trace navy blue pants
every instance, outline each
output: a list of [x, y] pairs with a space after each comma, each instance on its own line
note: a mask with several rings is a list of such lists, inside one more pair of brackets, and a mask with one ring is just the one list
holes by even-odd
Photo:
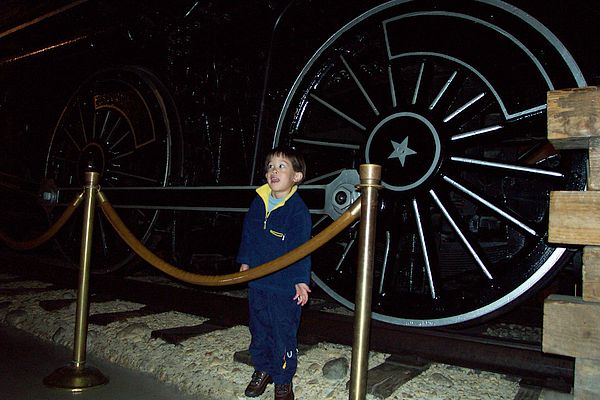
[[264, 371], [271, 375], [275, 384], [282, 384], [291, 383], [297, 367], [297, 332], [299, 327], [301, 312], [301, 306], [296, 303], [291, 295], [285, 295], [255, 288], [249, 288], [248, 296], [249, 304], [249, 326], [252, 337], [250, 351], [254, 368], [259, 371]]

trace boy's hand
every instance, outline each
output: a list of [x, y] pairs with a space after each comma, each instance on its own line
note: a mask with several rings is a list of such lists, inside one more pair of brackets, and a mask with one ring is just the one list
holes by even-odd
[[303, 283], [297, 283], [299, 284], [295, 284], [295, 288], [296, 292], [295, 297], [294, 295], [293, 300], [296, 300], [298, 305], [303, 306], [307, 303], [309, 298], [309, 294], [311, 291], [307, 284]]
[[243, 272], [249, 269], [249, 265], [247, 264], [241, 264], [239, 271], [242, 272]]

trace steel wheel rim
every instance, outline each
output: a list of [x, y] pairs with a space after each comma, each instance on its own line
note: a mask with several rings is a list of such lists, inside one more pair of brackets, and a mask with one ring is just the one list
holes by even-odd
[[[347, 24], [333, 35], [317, 50], [299, 74], [286, 99], [278, 121], [273, 146], [282, 142], [306, 148], [322, 140], [321, 146], [335, 147], [336, 143], [317, 138], [295, 138], [285, 130], [301, 132], [305, 116], [311, 113], [317, 103], [332, 115], [350, 125], [356, 130], [363, 131], [368, 138], [363, 161], [386, 164], [385, 155], [369, 156], [376, 131], [396, 116], [414, 118], [428, 127], [433, 136], [437, 136], [436, 127], [440, 126], [439, 120], [434, 122], [421, 111], [415, 113], [413, 109], [394, 108], [394, 112], [379, 111], [380, 102], [370, 96], [368, 85], [356, 71], [361, 63], [352, 64], [355, 55], [350, 38], [353, 30], [358, 31], [361, 24], [395, 7], [402, 7], [414, 1], [392, 1], [368, 11]], [[544, 279], [560, 261], [565, 253], [565, 248], [554, 248], [549, 254], [547, 248], [540, 248], [538, 252], [542, 258], [542, 263], [526, 273], [524, 282], [516, 285], [504, 295], [484, 305], [448, 316], [433, 316], [422, 319], [393, 316], [374, 310], [374, 318], [396, 324], [418, 326], [436, 326], [460, 323], [483, 317], [505, 307]], [[536, 55], [532, 53], [519, 40], [503, 29], [475, 16], [467, 16], [454, 11], [421, 11], [412, 9], [394, 16], [379, 19], [391, 22], [421, 17], [457, 18], [486, 28], [502, 36], [531, 58], [533, 68], [538, 70], [541, 80], [547, 84], [549, 90], [555, 88], [550, 75], [544, 70]], [[531, 16], [503, 2], [479, 1], [483, 5], [497, 8], [517, 19], [539, 34], [564, 62], [562, 69], [566, 71], [573, 85], [585, 86], [585, 81], [577, 65], [564, 46], [549, 30]], [[540, 112], [541, 108], [532, 107], [521, 113], [510, 111], [502, 101], [502, 97], [486, 79], [486, 75], [457, 57], [432, 51], [406, 52], [390, 56], [390, 42], [386, 46], [390, 64], [400, 59], [414, 57], [424, 59], [436, 57], [456, 66], [459, 74], [470, 72], [497, 99], [496, 106], [506, 121]], [[378, 115], [384, 115], [375, 123], [369, 124], [359, 117], [345, 110], [346, 103], [334, 103], [335, 95], [329, 99], [319, 94], [319, 87], [333, 82], [331, 70], [344, 71], [358, 88], [352, 101], [361, 102], [365, 108]], [[432, 174], [446, 178], [446, 182], [461, 190], [465, 187], [450, 177], [440, 173], [448, 162], [468, 163], [473, 161], [465, 157], [444, 155], [442, 162], [435, 158], [440, 146], [448, 146], [436, 143], [433, 160], [421, 178], [409, 184], [389, 183], [384, 172], [383, 183], [390, 190], [412, 192], [406, 196], [416, 198], [422, 191], [429, 191], [430, 187], [422, 188]], [[314, 281], [334, 298], [348, 308], [353, 308], [352, 293], [341, 294], [317, 274], [313, 273]], [[396, 152], [397, 161], [403, 162], [411, 157], [410, 140], [405, 147], [399, 140], [390, 157]], [[458, 140], [485, 133], [473, 130], [465, 132], [456, 132], [455, 136], [461, 136]], [[394, 82], [389, 88], [390, 96], [394, 102]], [[354, 152], [359, 153], [364, 149], [359, 145], [354, 145]], [[443, 98], [445, 91], [438, 86], [437, 93]], [[480, 128], [492, 133], [491, 125]], [[447, 113], [446, 118], [455, 118], [457, 114]], [[389, 67], [389, 75], [392, 82], [393, 67]], [[353, 143], [339, 143], [348, 149]], [[414, 201], [414, 206], [418, 215], [418, 204]], [[433, 95], [433, 102], [441, 100]], [[342, 49], [336, 53], [334, 47]], [[581, 180], [573, 186], [579, 186]]]
[[[124, 68], [101, 71], [93, 75], [79, 87], [68, 102], [56, 125], [49, 147], [45, 170], [46, 179], [52, 179], [57, 186], [76, 187], [81, 184], [80, 180], [87, 163], [94, 159], [94, 169], [99, 169], [102, 175], [100, 187], [167, 186], [171, 179], [172, 155], [171, 123], [163, 93], [156, 78], [146, 71], [135, 67]], [[114, 271], [129, 263], [136, 255], [125, 246], [99, 212], [96, 212], [95, 233], [96, 250], [92, 263], [94, 273], [105, 273]], [[147, 242], [151, 236], [158, 219], [159, 212], [155, 210], [125, 210], [119, 210], [143, 243]], [[77, 228], [81, 225], [79, 217], [72, 225], [72, 229], [58, 239], [61, 250], [69, 259], [76, 260], [78, 249], [68, 243], [77, 240]], [[119, 253], [115, 258], [109, 258], [110, 248]]]

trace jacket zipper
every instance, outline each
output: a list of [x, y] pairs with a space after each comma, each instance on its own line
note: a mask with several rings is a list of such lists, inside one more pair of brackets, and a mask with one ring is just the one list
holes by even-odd
[[[273, 230], [269, 230], [271, 234], [277, 237], [281, 238], [282, 241], [286, 240], [285, 239], [286, 234], [284, 233], [278, 232]], [[269, 217], [272, 210], [268, 212], [267, 212], [263, 221], [263, 230], [266, 230], [267, 228], [267, 222]]]
[[285, 240], [285, 233], [278, 232], [271, 229], [271, 230], [268, 231], [273, 235], [279, 238], [283, 241]]

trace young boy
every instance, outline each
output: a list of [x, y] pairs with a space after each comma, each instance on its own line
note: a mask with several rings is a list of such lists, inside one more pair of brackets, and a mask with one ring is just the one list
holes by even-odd
[[[294, 400], [292, 381], [297, 365], [297, 332], [300, 320], [301, 308], [308, 300], [310, 276], [310, 257], [306, 257], [284, 269], [249, 283], [248, 299], [249, 303], [249, 326], [252, 337], [250, 351], [255, 370], [245, 392], [247, 397], [256, 397], [261, 395], [269, 383], [275, 382], [275, 400]], [[258, 195], [252, 203], [244, 220], [242, 238], [237, 261], [241, 264], [240, 272], [255, 267], [279, 257], [307, 241], [311, 234], [311, 218], [307, 207], [297, 192], [297, 185], [305, 178], [306, 166], [303, 157], [290, 148], [278, 147], [268, 153], [265, 164], [265, 175], [267, 183], [256, 190]]]

